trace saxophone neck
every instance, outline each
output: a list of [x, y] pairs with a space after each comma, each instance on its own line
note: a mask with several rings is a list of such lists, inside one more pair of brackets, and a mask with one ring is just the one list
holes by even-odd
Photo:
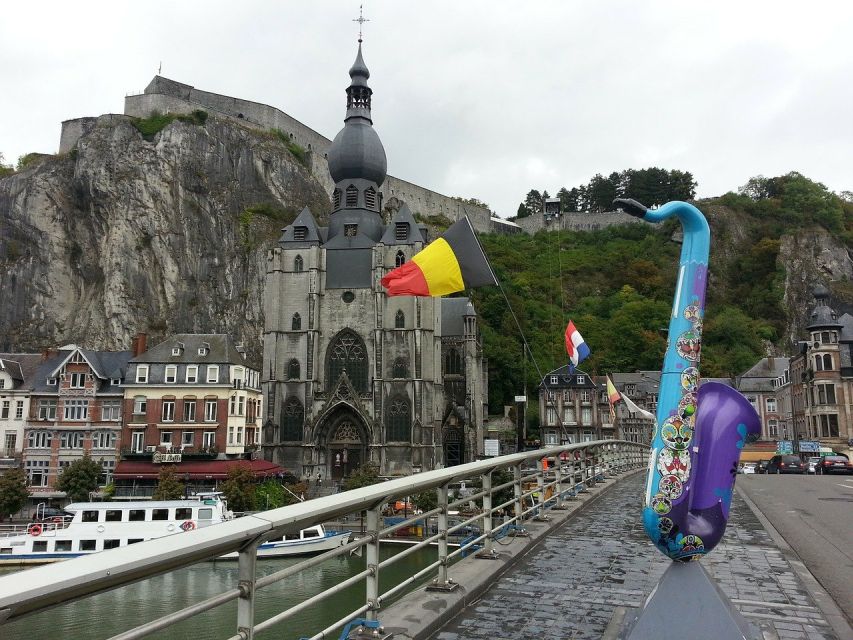
[[678, 217], [685, 233], [709, 233], [709, 228], [706, 220], [702, 213], [691, 204], [681, 201], [668, 202], [657, 209], [652, 210], [635, 200], [631, 199], [618, 198], [613, 201], [614, 206], [633, 216], [640, 218], [648, 222], [659, 223], [673, 216]]

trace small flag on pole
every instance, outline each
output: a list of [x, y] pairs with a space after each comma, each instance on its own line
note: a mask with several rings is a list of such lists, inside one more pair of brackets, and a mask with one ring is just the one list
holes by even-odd
[[615, 410], [615, 403], [619, 401], [622, 397], [615, 387], [609, 376], [606, 376], [606, 387], [610, 409], [610, 413], [612, 421], [615, 422], [616, 413]]
[[565, 334], [565, 339], [567, 352], [572, 365], [576, 367], [580, 362], [590, 355], [590, 351], [583, 338], [576, 328], [572, 321], [569, 321]]
[[467, 216], [457, 221], [442, 235], [418, 253], [409, 261], [385, 275], [381, 280], [381, 285], [385, 287], [389, 296], [403, 295], [420, 296], [441, 296], [464, 290], [468, 288], [487, 285], [497, 285], [497, 280], [482, 249]]
[[655, 416], [650, 412], [639, 407], [627, 396], [623, 395], [622, 398], [630, 412], [639, 414], [641, 416], [649, 420], [655, 421]]

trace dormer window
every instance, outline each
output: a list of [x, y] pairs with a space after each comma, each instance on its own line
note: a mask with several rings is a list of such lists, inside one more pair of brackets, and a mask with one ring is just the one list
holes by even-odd
[[303, 226], [294, 227], [294, 240], [298, 241], [302, 241], [306, 240], [307, 236], [307, 227]]
[[182, 353], [184, 348], [183, 343], [178, 343], [172, 348], [171, 355], [174, 356], [180, 356]]
[[110, 384], [114, 386], [118, 386], [121, 385], [121, 379], [117, 378], [111, 378]]
[[401, 267], [406, 261], [405, 255], [402, 251], [398, 251], [395, 258], [395, 266], [397, 267]]
[[583, 375], [578, 375], [577, 378], [577, 384], [585, 384], [585, 376]]
[[344, 235], [347, 237], [356, 237], [358, 230], [358, 224], [344, 224]]
[[364, 195], [365, 203], [365, 207], [371, 209], [375, 208], [376, 202], [376, 191], [373, 187], [369, 187], [369, 188], [365, 190]]
[[333, 193], [333, 205], [334, 209], [339, 209], [341, 202], [341, 189], [335, 189]]
[[136, 383], [148, 383], [148, 373], [149, 369], [147, 365], [138, 365], [136, 371]]
[[53, 377], [51, 378], [47, 378], [46, 381], [47, 385], [51, 386], [55, 386], [57, 383], [57, 378]]
[[202, 356], [206, 356], [209, 352], [209, 344], [207, 343], [203, 343], [203, 344], [198, 350], [198, 355]]
[[558, 384], [558, 376], [554, 375], [553, 375], [551, 376], [550, 377], [550, 384], [554, 385]]
[[395, 225], [395, 240], [400, 241], [404, 241], [408, 238], [409, 226], [408, 222], [396, 222]]
[[347, 208], [353, 208], [357, 206], [358, 193], [358, 189], [353, 185], [349, 185], [346, 189], [346, 196], [345, 200]]

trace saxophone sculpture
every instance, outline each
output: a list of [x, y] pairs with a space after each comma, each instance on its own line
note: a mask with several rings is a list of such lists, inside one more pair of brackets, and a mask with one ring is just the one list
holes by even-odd
[[690, 204], [674, 200], [653, 211], [633, 200], [618, 199], [613, 203], [628, 213], [656, 224], [676, 215], [682, 224], [683, 240], [679, 269], [660, 384], [655, 431], [652, 439], [642, 523], [647, 534], [660, 551], [673, 560], [685, 561], [697, 558], [713, 549], [721, 539], [726, 527], [741, 447], [760, 433], [760, 422], [756, 411], [743, 395], [729, 386], [713, 382], [700, 385], [699, 365], [710, 240], [709, 226], [702, 213]]

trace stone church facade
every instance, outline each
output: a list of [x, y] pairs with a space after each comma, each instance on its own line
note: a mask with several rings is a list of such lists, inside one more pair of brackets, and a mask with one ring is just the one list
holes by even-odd
[[367, 461], [378, 465], [382, 475], [406, 474], [475, 460], [483, 451], [483, 422], [487, 400], [487, 377], [474, 307], [467, 298], [387, 297], [379, 279], [421, 250], [427, 242], [427, 229], [418, 225], [405, 203], [386, 224], [382, 216], [384, 182], [387, 168], [384, 148], [371, 124], [371, 91], [360, 45], [356, 61], [350, 71], [345, 124], [328, 151], [329, 172], [335, 185], [329, 227], [319, 227], [307, 207], [284, 231], [277, 246], [267, 257], [263, 375], [268, 414], [263, 429], [263, 456], [300, 475], [339, 479]]

